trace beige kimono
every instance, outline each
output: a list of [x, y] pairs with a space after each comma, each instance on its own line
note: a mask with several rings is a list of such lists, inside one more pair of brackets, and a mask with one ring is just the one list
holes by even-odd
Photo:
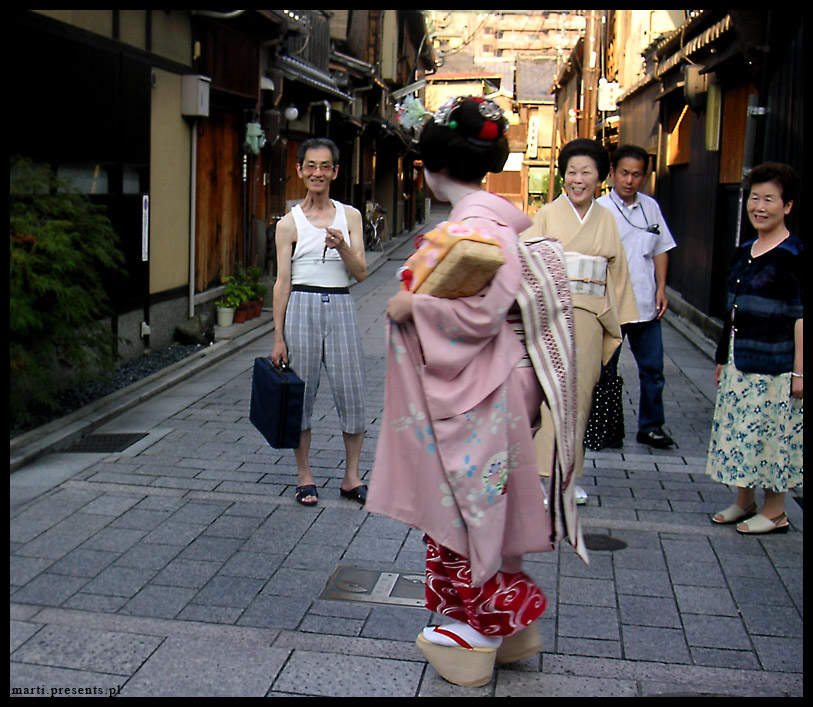
[[[622, 341], [620, 325], [638, 320], [638, 312], [630, 279], [624, 248], [619, 237], [614, 215], [595, 202], [582, 222], [565, 194], [536, 213], [531, 227], [521, 235], [524, 240], [544, 235], [562, 242], [567, 262], [574, 310], [578, 388], [575, 476], [583, 475], [584, 456], [583, 439], [592, 405], [593, 391], [600, 375], [602, 364], [606, 364]], [[553, 457], [554, 443], [549, 410], [542, 405], [542, 426], [536, 436], [535, 442], [541, 475], [548, 476]]]

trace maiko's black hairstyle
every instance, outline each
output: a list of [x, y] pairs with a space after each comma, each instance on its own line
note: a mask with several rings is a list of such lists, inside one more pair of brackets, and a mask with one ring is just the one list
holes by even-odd
[[749, 193], [755, 184], [774, 182], [781, 187], [783, 205], [791, 201], [795, 201], [798, 194], [800, 183], [799, 177], [793, 168], [783, 163], [767, 162], [753, 168], [746, 179], [746, 188]]
[[419, 139], [419, 149], [425, 168], [436, 173], [446, 168], [452, 178], [468, 183], [482, 180], [488, 172], [497, 173], [501, 172], [509, 154], [509, 148], [505, 132], [508, 123], [495, 103], [479, 97], [462, 97], [449, 102], [450, 107], [443, 113], [440, 108], [434, 119], [430, 119], [422, 128]]
[[594, 140], [583, 138], [577, 138], [567, 143], [560, 152], [558, 163], [559, 174], [564, 178], [570, 159], [577, 156], [586, 156], [592, 158], [595, 164], [599, 174], [599, 182], [603, 182], [607, 177], [609, 173], [610, 163], [608, 155], [606, 151], [601, 144]]

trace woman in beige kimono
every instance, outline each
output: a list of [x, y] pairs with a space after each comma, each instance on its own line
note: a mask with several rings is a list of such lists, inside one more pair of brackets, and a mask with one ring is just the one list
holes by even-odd
[[[574, 311], [578, 388], [575, 477], [582, 477], [584, 462], [583, 438], [592, 406], [593, 391], [600, 375], [602, 365], [607, 363], [622, 340], [620, 325], [638, 319], [638, 312], [630, 280], [624, 248], [619, 236], [614, 216], [594, 201], [596, 189], [609, 173], [609, 158], [603, 147], [591, 139], [575, 139], [561, 149], [558, 166], [564, 185], [564, 194], [538, 211], [531, 227], [522, 234], [523, 241], [542, 236], [558, 239], [564, 247]], [[554, 453], [554, 438], [547, 407], [542, 405], [542, 424], [535, 441], [541, 476], [548, 476]], [[586, 503], [587, 496], [583, 489], [576, 488], [577, 502]]]

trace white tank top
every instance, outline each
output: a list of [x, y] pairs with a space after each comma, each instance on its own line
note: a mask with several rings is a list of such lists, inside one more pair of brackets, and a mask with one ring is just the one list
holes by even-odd
[[[304, 213], [300, 205], [295, 205], [292, 210], [297, 232], [297, 239], [292, 258], [291, 284], [324, 287], [347, 287], [350, 283], [350, 276], [336, 249], [330, 247], [324, 255], [326, 228], [313, 226]], [[346, 242], [350, 245], [350, 235], [344, 205], [332, 199], [336, 214], [331, 227], [341, 232]]]

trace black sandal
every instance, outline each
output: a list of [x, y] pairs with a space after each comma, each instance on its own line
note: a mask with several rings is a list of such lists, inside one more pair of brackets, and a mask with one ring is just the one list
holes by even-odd
[[346, 491], [340, 488], [340, 493], [341, 497], [355, 501], [362, 505], [366, 504], [367, 494], [367, 485], [362, 484], [349, 491]]
[[[306, 506], [315, 506], [318, 502], [318, 493], [315, 485], [311, 484], [296, 487], [295, 499], [299, 504]], [[311, 498], [314, 500], [306, 501], [307, 498]]]

